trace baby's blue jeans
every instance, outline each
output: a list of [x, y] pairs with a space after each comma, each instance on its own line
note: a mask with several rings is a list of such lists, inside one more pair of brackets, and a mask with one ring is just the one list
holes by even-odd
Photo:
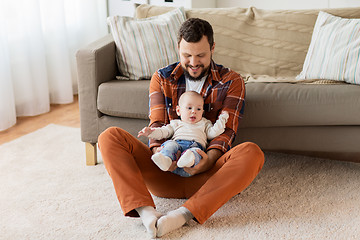
[[[193, 152], [195, 156], [195, 162], [193, 166], [197, 165], [200, 161], [201, 157], [199, 153], [197, 153], [196, 149], [200, 149], [200, 150], [204, 151], [204, 149], [202, 145], [195, 141], [183, 140], [168, 140], [162, 144], [163, 147], [160, 152], [164, 155], [170, 157], [174, 162], [176, 159], [176, 155], [178, 151], [180, 151], [182, 155], [186, 150], [189, 150]], [[183, 177], [188, 177], [192, 176], [189, 173], [185, 172], [183, 168], [178, 167], [172, 172]]]

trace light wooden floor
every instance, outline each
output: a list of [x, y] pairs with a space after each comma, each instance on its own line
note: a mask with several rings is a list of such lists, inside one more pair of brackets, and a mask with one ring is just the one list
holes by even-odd
[[61, 125], [75, 127], [80, 127], [80, 120], [78, 100], [77, 94], [74, 98], [74, 102], [70, 104], [52, 104], [50, 107], [50, 112], [40, 115], [32, 117], [18, 117], [17, 122], [14, 126], [6, 130], [0, 132], [0, 145], [10, 141], [41, 128], [51, 123]]

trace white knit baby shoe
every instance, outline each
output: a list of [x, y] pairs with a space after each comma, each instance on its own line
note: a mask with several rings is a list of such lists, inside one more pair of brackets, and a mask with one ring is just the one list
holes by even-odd
[[154, 163], [163, 171], [168, 171], [172, 163], [172, 159], [170, 157], [166, 156], [161, 153], [158, 152], [158, 153], [153, 154], [151, 158]]
[[186, 152], [182, 154], [177, 163], [177, 166], [181, 168], [186, 167], [192, 167], [194, 164], [195, 160], [195, 156], [193, 152], [191, 150], [187, 150]]

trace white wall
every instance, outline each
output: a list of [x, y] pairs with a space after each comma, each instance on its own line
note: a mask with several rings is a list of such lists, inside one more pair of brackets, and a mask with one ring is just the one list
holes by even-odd
[[114, 0], [107, 0], [108, 4], [108, 15], [111, 16], [119, 15], [122, 16], [133, 16], [135, 9], [135, 5], [134, 3], [130, 1]]
[[360, 7], [360, 0], [217, 0], [217, 8], [230, 7], [242, 7], [246, 8], [252, 6], [262, 9], [307, 9], [326, 8], [330, 8], [353, 7]]
[[332, 8], [349, 7], [360, 7], [360, 1], [358, 0], [329, 0], [329, 7]]

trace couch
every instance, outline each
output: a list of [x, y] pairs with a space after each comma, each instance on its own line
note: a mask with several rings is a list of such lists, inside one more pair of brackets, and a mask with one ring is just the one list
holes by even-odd
[[[304, 10], [263, 10], [252, 7], [247, 9], [243, 8], [186, 9], [186, 18], [199, 17], [207, 20], [213, 25], [216, 43], [214, 57], [215, 62], [228, 67], [242, 74], [246, 80], [246, 99], [244, 116], [239, 125], [237, 135], [233, 145], [246, 141], [256, 142], [264, 151], [272, 151], [307, 155], [345, 161], [360, 162], [360, 85], [322, 80], [298, 81], [294, 79], [301, 71], [311, 39], [313, 28], [320, 9]], [[77, 62], [81, 124], [81, 137], [86, 147], [86, 165], [94, 165], [97, 161], [96, 145], [99, 134], [110, 126], [119, 126], [134, 135], [149, 123], [148, 114], [148, 100], [149, 80], [130, 81], [122, 79], [116, 63], [116, 46], [110, 34], [77, 51]], [[136, 18], [145, 18], [158, 15], [170, 11], [171, 7], [141, 5], [136, 10]], [[323, 11], [345, 18], [360, 18], [360, 8], [347, 8], [343, 9], [323, 9]], [[146, 144], [147, 138], [139, 138]]]

